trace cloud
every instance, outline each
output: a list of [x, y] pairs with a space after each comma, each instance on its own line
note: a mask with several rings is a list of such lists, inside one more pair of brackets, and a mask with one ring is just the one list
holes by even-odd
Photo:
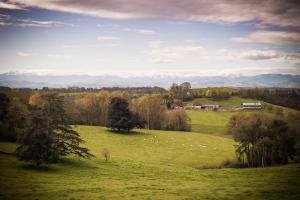
[[11, 9], [18, 10], [22, 10], [25, 9], [20, 6], [20, 5], [8, 3], [2, 2], [0, 2], [0, 8], [5, 9]]
[[298, 32], [293, 32], [275, 31], [257, 31], [250, 33], [242, 37], [240, 37], [232, 38], [232, 41], [243, 43], [263, 43], [277, 45], [285, 45], [296, 46], [300, 46], [300, 33]]
[[100, 63], [110, 63], [114, 61], [112, 59], [102, 58], [97, 58], [96, 61]]
[[153, 30], [145, 29], [137, 29], [136, 31], [139, 33], [147, 35], [152, 35], [157, 33]]
[[282, 55], [278, 52], [274, 50], [264, 50], [266, 51], [258, 50], [251, 50], [243, 52], [240, 55], [241, 58], [251, 60], [262, 60], [273, 59], [282, 57]]
[[96, 40], [103, 41], [113, 41], [121, 39], [118, 37], [104, 36], [100, 36], [96, 38], [98, 39]]
[[122, 25], [116, 24], [99, 24], [96, 26], [102, 29], [112, 29], [117, 30], [128, 31], [132, 31], [132, 29], [128, 27]]
[[208, 60], [232, 62], [248, 61], [257, 62], [270, 61], [278, 63], [300, 64], [300, 53], [294, 52], [290, 52], [280, 51], [273, 49], [262, 50], [258, 49], [250, 49], [246, 50], [240, 49], [241, 50], [223, 49], [210, 49], [197, 45], [188, 45], [166, 46], [161, 47], [161, 41], [150, 41], [146, 43], [150, 49], [146, 52], [149, 57], [149, 61], [156, 63], [165, 63], [174, 62], [179, 59], [192, 60]]
[[160, 47], [157, 42], [157, 40], [154, 44], [152, 40], [152, 44], [150, 43], [150, 48], [152, 46], [151, 50], [146, 53], [152, 58], [150, 60], [155, 62], [156, 63], [161, 63], [172, 62], [177, 59], [188, 57], [193, 58], [198, 58], [202, 56], [206, 56], [207, 55], [207, 51], [204, 47], [200, 46], [190, 45], [182, 45], [166, 47]]
[[17, 55], [23, 57], [28, 57], [32, 55], [32, 54], [24, 52], [18, 52]]
[[164, 41], [149, 41], [145, 43], [147, 44], [146, 45], [151, 48], [157, 48], [161, 47], [161, 46], [163, 42]]
[[104, 29], [110, 29], [114, 30], [129, 31], [134, 32], [146, 35], [152, 35], [157, 34], [156, 31], [148, 29], [136, 29], [127, 27], [122, 25], [116, 24], [98, 24], [97, 27]]
[[54, 54], [49, 54], [47, 55], [49, 58], [60, 59], [70, 59], [73, 57], [68, 55]]
[[10, 15], [0, 14], [0, 26], [9, 26], [28, 27], [45, 27], [43, 28], [51, 27], [59, 27], [70, 26], [74, 26], [71, 24], [69, 24], [57, 21], [50, 21], [34, 20], [29, 18], [27, 19], [21, 18], [17, 18], [13, 16]]
[[300, 27], [300, 9], [299, 2], [292, 0], [263, 0], [265, 1], [257, 0], [246, 1], [244, 0], [214, 0], [210, 1], [204, 0], [166, 0], [162, 1], [136, 0], [101, 0], [97, 1], [89, 0], [46, 0], [42, 1], [38, 0], [11, 0], [5, 3], [8, 4], [17, 5], [21, 4], [28, 7], [35, 7], [54, 10], [91, 15], [103, 18], [124, 19], [155, 19], [155, 18], [180, 21], [197, 21], [217, 23], [225, 23], [256, 22], [275, 25], [284, 26]]

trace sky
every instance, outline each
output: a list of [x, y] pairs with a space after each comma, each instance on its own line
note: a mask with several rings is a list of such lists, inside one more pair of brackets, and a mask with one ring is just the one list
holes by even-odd
[[148, 75], [165, 74], [188, 75], [251, 75], [271, 73], [300, 74], [300, 3], [295, 0], [254, 0], [250, 1], [242, 0], [163, 0], [157, 1], [139, 0], [11, 0], [0, 0], [0, 73], [8, 73], [67, 74], [79, 74], [98, 75], [103, 74], [126, 75]]

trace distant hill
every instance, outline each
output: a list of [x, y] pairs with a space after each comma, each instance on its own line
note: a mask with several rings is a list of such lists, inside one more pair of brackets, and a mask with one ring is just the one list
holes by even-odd
[[100, 75], [96, 76], [86, 75], [42, 75], [23, 73], [5, 73], [0, 75], [0, 86], [33, 88], [52, 87], [73, 87], [71, 86], [97, 88], [106, 87], [132, 87], [155, 86], [166, 88], [170, 87], [172, 83], [190, 82], [193, 87], [220, 87], [224, 86], [237, 87], [272, 87], [295, 88], [300, 88], [300, 75], [269, 74], [265, 74], [252, 76], [193, 76], [163, 75], [149, 76], [145, 75], [135, 76], [126, 76], [126, 77], [110, 75]]

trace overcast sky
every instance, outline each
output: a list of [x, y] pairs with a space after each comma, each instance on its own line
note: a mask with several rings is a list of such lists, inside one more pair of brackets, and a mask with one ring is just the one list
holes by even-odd
[[44, 74], [122, 74], [190, 74], [211, 75], [281, 73], [300, 74], [300, 5], [298, 1], [254, 0], [218, 0], [213, 1], [195, 0], [162, 0], [158, 1], [140, 0], [7, 0], [0, 0], [0, 73], [9, 72], [34, 72]]

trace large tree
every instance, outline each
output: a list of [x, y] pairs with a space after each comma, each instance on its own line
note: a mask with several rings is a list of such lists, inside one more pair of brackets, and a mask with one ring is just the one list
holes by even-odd
[[236, 152], [239, 160], [243, 163], [250, 167], [263, 167], [276, 164], [286, 164], [289, 158], [292, 159], [295, 154], [295, 137], [289, 129], [287, 123], [281, 119], [273, 118], [267, 115], [263, 114], [254, 113], [248, 114], [242, 113], [231, 118], [229, 125], [230, 130], [236, 142], [238, 142], [236, 148]]
[[31, 129], [28, 133], [23, 135], [19, 140], [20, 144], [21, 144], [17, 151], [20, 159], [27, 161], [31, 161], [39, 165], [43, 163], [54, 162], [61, 158], [70, 154], [74, 154], [80, 157], [89, 158], [93, 156], [87, 148], [79, 146], [83, 141], [78, 133], [72, 129], [72, 128], [68, 123], [63, 106], [63, 97], [62, 97], [55, 93], [50, 93], [41, 95], [41, 105], [37, 105], [32, 113], [32, 124]]
[[126, 99], [125, 99], [118, 97], [113, 97], [111, 100], [109, 107], [108, 116], [108, 127], [110, 127], [113, 131], [122, 132], [130, 132], [130, 130], [136, 127], [141, 129], [144, 125], [144, 123], [140, 120], [139, 119], [136, 114], [132, 113], [129, 109], [129, 105]]

